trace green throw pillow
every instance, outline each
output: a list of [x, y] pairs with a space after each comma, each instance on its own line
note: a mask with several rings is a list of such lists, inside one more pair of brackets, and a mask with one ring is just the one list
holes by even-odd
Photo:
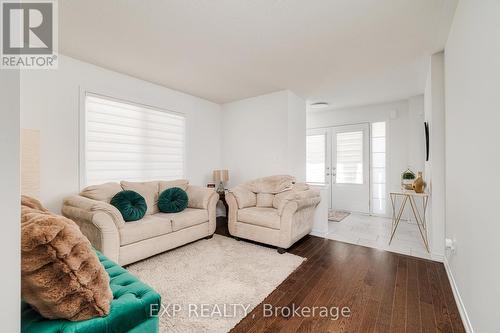
[[188, 204], [188, 197], [185, 191], [178, 187], [174, 187], [166, 190], [161, 193], [159, 197], [158, 206], [160, 211], [166, 213], [175, 213], [180, 212], [186, 208]]
[[128, 190], [123, 191], [119, 192], [111, 199], [110, 203], [118, 209], [126, 222], [135, 221], [139, 220], [144, 217], [147, 209], [147, 205], [145, 199], [138, 193], [134, 191]]

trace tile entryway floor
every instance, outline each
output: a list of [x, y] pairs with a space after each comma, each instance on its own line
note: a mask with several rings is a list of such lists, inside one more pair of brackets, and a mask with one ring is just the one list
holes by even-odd
[[391, 219], [387, 218], [355, 214], [351, 214], [340, 222], [333, 222], [329, 221], [329, 232], [323, 237], [348, 243], [386, 250], [392, 252], [428, 259], [432, 258], [426, 250], [416, 223], [401, 220], [391, 245], [389, 243], [391, 228]]

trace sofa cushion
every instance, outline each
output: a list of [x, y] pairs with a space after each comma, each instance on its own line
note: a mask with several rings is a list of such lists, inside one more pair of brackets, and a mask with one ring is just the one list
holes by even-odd
[[274, 194], [266, 193], [257, 193], [256, 200], [257, 198], [256, 206], [259, 207], [273, 207]]
[[158, 207], [161, 212], [168, 213], [177, 213], [183, 211], [188, 205], [188, 196], [186, 192], [182, 189], [178, 187], [174, 187], [166, 190], [161, 193], [158, 200]]
[[155, 214], [159, 212], [158, 206], [159, 188], [159, 181], [141, 182], [135, 182], [121, 181], [121, 187], [125, 190], [131, 190], [136, 192], [143, 196], [145, 200], [147, 205], [147, 209], [146, 214], [147, 215]]
[[75, 222], [62, 216], [53, 214], [48, 211], [35, 199], [22, 195], [21, 208], [21, 295], [23, 300], [30, 304], [43, 316], [50, 319], [66, 319], [72, 321], [79, 321], [108, 315], [112, 298], [112, 294], [109, 285], [109, 278], [92, 248], [90, 242], [81, 232]]
[[251, 207], [238, 210], [238, 221], [246, 223], [270, 228], [275, 229], [280, 229], [280, 217], [278, 213], [277, 209], [273, 208], [257, 207]]
[[159, 193], [161, 193], [167, 189], [175, 187], [178, 187], [186, 191], [187, 188], [189, 183], [188, 180], [182, 179], [178, 179], [180, 180], [164, 181], [159, 181]]
[[209, 219], [208, 215], [208, 211], [203, 209], [190, 208], [186, 208], [185, 210], [179, 213], [170, 214], [172, 221], [172, 229], [174, 232], [179, 230], [207, 222]]
[[139, 220], [143, 218], [145, 214], [147, 209], [147, 205], [144, 198], [138, 193], [134, 191], [125, 190], [117, 193], [111, 200], [110, 204], [117, 208], [126, 222], [135, 221]]
[[92, 185], [85, 188], [80, 192], [80, 195], [85, 197], [91, 199], [99, 201], [104, 201], [110, 204], [110, 200], [119, 192], [123, 190], [119, 183], [110, 182], [98, 185]]
[[274, 194], [291, 189], [295, 180], [294, 176], [286, 175], [275, 175], [257, 179], [249, 182], [245, 184], [252, 192], [257, 193], [270, 193]]
[[186, 190], [188, 197], [188, 207], [191, 208], [207, 209], [211, 198], [215, 194], [215, 190], [212, 188], [208, 188], [199, 186], [195, 186], [189, 185]]
[[172, 227], [171, 218], [173, 214], [158, 213], [156, 214], [148, 215], [138, 221], [131, 223], [126, 223], [123, 227], [119, 229], [120, 235], [120, 245], [126, 245], [166, 234], [172, 232]]
[[243, 185], [239, 185], [229, 191], [234, 195], [234, 196], [237, 202], [238, 206], [239, 209], [256, 206], [256, 194], [244, 186]]

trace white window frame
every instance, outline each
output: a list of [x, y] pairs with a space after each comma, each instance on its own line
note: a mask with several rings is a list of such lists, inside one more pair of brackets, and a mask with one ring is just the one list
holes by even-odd
[[[324, 136], [325, 140], [325, 147], [324, 145], [325, 150], [324, 154], [325, 158], [324, 181], [323, 183], [311, 182], [307, 180], [307, 160], [306, 161], [306, 181], [310, 184], [318, 184], [322, 185], [330, 183], [329, 182], [329, 155], [328, 151], [329, 145], [328, 139], [329, 141], [329, 134], [327, 129], [308, 129], [306, 132], [306, 141], [308, 136], [317, 136], [321, 135]], [[307, 159], [307, 155], [306, 158]]]
[[[370, 133], [369, 131], [370, 139], [370, 191], [370, 215], [377, 216], [382, 216], [384, 217], [389, 216], [389, 205], [390, 201], [389, 196], [390, 188], [389, 181], [390, 183], [389, 163], [390, 161], [388, 157], [389, 155], [389, 120], [381, 120], [379, 121], [374, 121], [370, 122]], [[384, 213], [374, 213], [374, 187], [375, 187], [373, 171], [374, 171], [373, 160], [373, 149], [372, 145], [373, 135], [373, 131], [372, 126], [376, 123], [385, 123], [385, 134], [383, 138], [385, 139], [385, 153], [384, 151], [385, 163], [384, 169], [385, 175], [385, 183], [383, 183], [385, 186], [385, 198], [384, 196], [385, 204]]]
[[174, 115], [184, 117], [185, 121], [183, 156], [183, 174], [182, 178], [187, 178], [187, 156], [188, 134], [187, 136], [188, 128], [188, 118], [185, 113], [169, 110], [164, 108], [128, 98], [112, 97], [112, 95], [117, 96], [118, 94], [98, 92], [94, 90], [80, 87], [79, 102], [79, 117], [78, 126], [79, 130], [78, 155], [78, 159], [79, 189], [81, 190], [87, 186], [86, 181], [86, 155], [85, 157], [86, 149], [86, 135], [87, 131], [86, 124], [86, 96], [92, 96], [122, 103], [130, 104], [149, 109], [168, 113]]

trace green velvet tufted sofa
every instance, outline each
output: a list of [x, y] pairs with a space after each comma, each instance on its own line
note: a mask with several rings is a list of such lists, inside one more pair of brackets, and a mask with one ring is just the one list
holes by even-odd
[[106, 270], [110, 277], [110, 286], [113, 293], [113, 300], [111, 304], [111, 310], [109, 316], [76, 322], [72, 322], [65, 320], [53, 320], [45, 319], [27, 304], [22, 301], [21, 316], [21, 332], [26, 333], [117, 333], [125, 332], [142, 333], [158, 332], [159, 321], [157, 316], [150, 316], [150, 309], [159, 309], [161, 302], [160, 295], [150, 287], [138, 279], [123, 268], [107, 258], [97, 251], [99, 259]]

